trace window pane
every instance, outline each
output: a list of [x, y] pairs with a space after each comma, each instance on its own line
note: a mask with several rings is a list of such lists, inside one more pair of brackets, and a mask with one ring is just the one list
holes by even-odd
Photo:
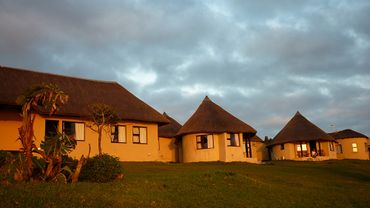
[[303, 151], [307, 151], [307, 145], [306, 144], [302, 144], [302, 149]]
[[140, 134], [139, 128], [138, 127], [134, 127], [133, 130], [133, 134]]
[[126, 141], [126, 127], [124, 126], [119, 126], [118, 129], [118, 142], [120, 142], [125, 143]]
[[52, 137], [56, 135], [58, 131], [58, 125], [59, 121], [55, 120], [45, 120], [45, 139], [51, 138]]
[[235, 144], [236, 146], [240, 146], [240, 143], [239, 145], [240, 141], [239, 138], [239, 134], [235, 134]]
[[133, 138], [133, 142], [135, 143], [139, 143], [140, 142], [139, 137], [138, 135], [134, 135]]
[[75, 135], [75, 124], [74, 122], [70, 122], [64, 121], [63, 124], [63, 132], [69, 136], [74, 137]]

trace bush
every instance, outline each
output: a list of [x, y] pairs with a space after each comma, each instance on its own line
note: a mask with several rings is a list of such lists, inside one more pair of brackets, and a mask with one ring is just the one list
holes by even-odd
[[0, 153], [0, 167], [6, 164], [6, 163], [9, 153], [6, 151], [1, 150]]
[[103, 155], [98, 155], [88, 159], [87, 160], [85, 164], [82, 168], [79, 179], [82, 181], [99, 182], [108, 182], [112, 181], [118, 177], [120, 175], [121, 175], [123, 170], [118, 158], [107, 154], [101, 154]]

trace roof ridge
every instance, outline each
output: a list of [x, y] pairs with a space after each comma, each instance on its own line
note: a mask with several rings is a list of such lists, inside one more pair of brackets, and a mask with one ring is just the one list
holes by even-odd
[[7, 69], [21, 71], [35, 73], [43, 74], [51, 76], [60, 77], [75, 79], [77, 79], [87, 81], [97, 82], [109, 84], [119, 84], [119, 83], [115, 81], [99, 80], [86, 78], [71, 76], [73, 75], [67, 75], [55, 73], [45, 72], [41, 71], [37, 71], [33, 69], [28, 69], [11, 67], [7, 66], [0, 65], [0, 69]]

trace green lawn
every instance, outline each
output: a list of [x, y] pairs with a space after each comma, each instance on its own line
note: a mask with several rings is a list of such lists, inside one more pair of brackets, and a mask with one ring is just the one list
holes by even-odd
[[242, 163], [205, 163], [183, 164], [148, 163], [124, 163], [125, 180], [104, 184], [81, 182], [74, 185], [68, 184], [64, 185], [40, 183], [36, 184], [20, 184], [8, 186], [0, 186], [0, 207], [198, 207], [332, 207], [370, 207], [370, 161], [348, 161], [304, 162], [276, 161], [261, 165]]

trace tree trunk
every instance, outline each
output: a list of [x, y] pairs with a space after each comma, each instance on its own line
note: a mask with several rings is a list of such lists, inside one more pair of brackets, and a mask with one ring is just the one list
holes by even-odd
[[102, 155], [101, 139], [102, 134], [103, 126], [99, 126], [101, 127], [98, 127], [98, 147], [99, 155]]
[[80, 172], [85, 161], [84, 155], [83, 154], [78, 162], [76, 169], [72, 177], [72, 183], [74, 183], [78, 182], [78, 177], [79, 179]]

